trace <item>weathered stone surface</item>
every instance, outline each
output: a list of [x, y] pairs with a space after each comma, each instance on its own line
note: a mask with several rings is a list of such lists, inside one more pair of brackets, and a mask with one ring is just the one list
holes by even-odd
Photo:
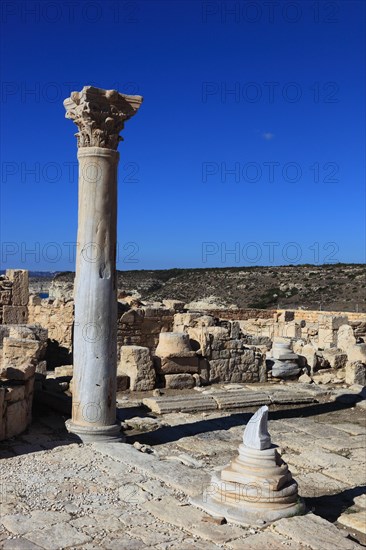
[[302, 371], [298, 364], [291, 361], [285, 361], [275, 360], [272, 366], [272, 376], [276, 378], [288, 378], [296, 376]]
[[352, 513], [343, 513], [337, 520], [340, 524], [345, 526], [351, 529], [362, 533], [366, 535], [366, 510], [356, 512]]
[[165, 374], [165, 384], [166, 388], [175, 389], [192, 389], [195, 385], [195, 381], [194, 377], [190, 374]]
[[154, 389], [155, 384], [156, 374], [150, 354], [149, 349], [145, 347], [137, 346], [122, 346], [120, 363], [118, 369], [118, 374], [121, 375], [126, 374], [130, 379], [130, 389], [134, 391], [142, 391]]
[[346, 366], [345, 373], [345, 379], [346, 383], [351, 385], [354, 384], [359, 384], [366, 387], [366, 364], [359, 362], [352, 362], [354, 363], [349, 362]]
[[361, 362], [366, 364], [366, 344], [364, 343], [362, 344], [357, 344], [351, 347], [347, 350], [348, 361], [352, 363], [353, 362]]
[[155, 479], [159, 479], [174, 488], [180, 490], [189, 495], [194, 495], [197, 491], [197, 487], [203, 486], [208, 482], [209, 478], [208, 474], [198, 469], [194, 469], [177, 462], [172, 463], [159, 460], [153, 455], [139, 452], [130, 445], [122, 443], [96, 443], [92, 445], [95, 450], [114, 459], [121, 463], [131, 466]]
[[265, 364], [265, 355], [253, 349], [245, 349], [241, 343], [241, 349], [223, 350], [227, 352], [228, 358], [209, 359], [210, 369], [210, 382], [231, 382], [235, 383], [248, 382], [259, 382], [261, 370]]
[[27, 339], [13, 338], [8, 337], [3, 339], [3, 366], [8, 366], [17, 367], [36, 360], [40, 345], [39, 341]]
[[343, 325], [348, 323], [348, 319], [347, 315], [335, 315], [324, 313], [326, 314], [320, 314], [318, 318], [319, 327], [328, 329], [337, 330]]
[[7, 515], [1, 519], [7, 530], [16, 535], [23, 535], [28, 532], [58, 523], [69, 519], [70, 515], [64, 512], [49, 511], [43, 510], [35, 510], [28, 515], [18, 513]]
[[347, 352], [349, 348], [356, 344], [356, 339], [354, 335], [353, 329], [350, 325], [344, 324], [339, 327], [337, 334], [337, 347], [345, 352]]
[[154, 362], [158, 371], [167, 374], [192, 373], [199, 373], [199, 360], [198, 356], [194, 356], [178, 357], [170, 356], [169, 358], [165, 357], [165, 358], [156, 357]]
[[295, 542], [311, 548], [313, 550], [356, 550], [360, 546], [346, 538], [347, 533], [339, 530], [333, 525], [320, 517], [313, 514], [308, 515], [291, 518], [284, 518], [274, 523], [271, 528], [275, 532], [290, 538]]
[[29, 296], [29, 281], [28, 270], [10, 269], [6, 270], [6, 275], [12, 282], [12, 304], [15, 306], [25, 306], [28, 304]]
[[301, 351], [301, 355], [305, 357], [308, 365], [310, 368], [312, 373], [317, 364], [318, 360], [317, 358], [316, 351], [313, 345], [311, 344], [307, 344], [303, 346]]
[[26, 428], [28, 423], [28, 409], [26, 401], [22, 400], [14, 403], [9, 403], [7, 407], [6, 414], [6, 422], [5, 435], [6, 439], [8, 439], [23, 432]]
[[271, 532], [268, 529], [263, 532], [240, 539], [228, 543], [228, 547], [233, 550], [306, 550], [307, 547], [292, 542], [278, 534]]
[[11, 305], [11, 296], [12, 298], [11, 290], [0, 290], [0, 306], [5, 305]]
[[213, 541], [218, 544], [223, 544], [242, 535], [242, 530], [238, 527], [231, 525], [220, 525], [210, 524], [202, 521], [203, 514], [190, 506], [182, 506], [175, 500], [168, 496], [159, 501], [151, 501], [147, 502], [142, 505], [144, 509], [162, 521], [172, 524], [178, 527], [201, 537], [207, 540]]
[[91, 537], [73, 527], [67, 523], [60, 523], [44, 529], [31, 531], [31, 532], [24, 535], [24, 538], [34, 543], [39, 545], [46, 550], [58, 550], [61, 548], [65, 548], [77, 546], [92, 541]]
[[3, 305], [3, 324], [26, 324], [28, 316], [28, 311], [26, 306]]
[[343, 353], [340, 349], [334, 348], [323, 350], [322, 354], [325, 364], [324, 366], [327, 368], [330, 367], [334, 369], [340, 369], [345, 367], [347, 362], [347, 354]]
[[186, 332], [162, 332], [159, 336], [159, 342], [155, 352], [155, 355], [159, 357], [183, 357], [192, 355], [192, 349], [190, 345], [189, 336]]
[[270, 398], [266, 393], [262, 392], [258, 392], [238, 390], [238, 391], [233, 390], [224, 392], [222, 391], [216, 391], [211, 395], [217, 404], [219, 409], [226, 410], [249, 407], [259, 406], [270, 403]]
[[160, 414], [178, 411], [186, 412], [207, 411], [218, 409], [216, 401], [215, 401], [212, 396], [200, 394], [201, 395], [189, 396], [175, 396], [153, 397], [143, 399], [143, 403], [154, 412]]

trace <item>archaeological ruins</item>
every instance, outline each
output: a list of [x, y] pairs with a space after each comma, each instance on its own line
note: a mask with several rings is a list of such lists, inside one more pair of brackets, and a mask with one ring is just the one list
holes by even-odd
[[142, 98], [87, 86], [64, 101], [66, 116], [77, 125], [79, 176], [78, 243], [75, 284], [63, 289], [52, 285], [48, 299], [29, 292], [29, 271], [9, 268], [0, 278], [0, 432], [1, 504], [0, 543], [4, 549], [104, 548], [109, 549], [239, 549], [280, 548], [326, 550], [359, 548], [366, 543], [366, 390], [366, 313], [275, 309], [215, 308], [189, 304], [171, 297], [160, 302], [139, 299], [116, 286], [116, 201], [119, 133], [141, 107]]

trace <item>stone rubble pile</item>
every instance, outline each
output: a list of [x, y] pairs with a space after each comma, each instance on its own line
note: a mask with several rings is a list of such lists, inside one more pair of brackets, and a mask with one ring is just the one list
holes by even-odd
[[42, 367], [42, 358], [46, 349], [47, 337], [47, 331], [39, 326], [21, 325], [6, 325], [7, 332], [2, 331], [0, 365], [0, 440], [13, 437], [23, 432], [31, 422], [34, 385], [37, 370]]

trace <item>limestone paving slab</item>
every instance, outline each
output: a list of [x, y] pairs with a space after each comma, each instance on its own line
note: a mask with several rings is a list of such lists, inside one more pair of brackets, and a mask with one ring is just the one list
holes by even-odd
[[342, 432], [346, 432], [347, 434], [356, 435], [363, 435], [365, 438], [365, 443], [366, 441], [366, 427], [358, 424], [352, 423], [336, 423], [332, 426], [336, 429]]
[[176, 500], [170, 497], [166, 497], [158, 501], [148, 501], [142, 507], [160, 520], [171, 524], [181, 528], [191, 533], [218, 544], [223, 544], [229, 541], [242, 536], [245, 531], [239, 527], [227, 524], [217, 525], [211, 523], [203, 522], [202, 518], [204, 514], [193, 507], [189, 505], [179, 505]]
[[277, 550], [281, 549], [286, 550], [306, 550], [307, 547], [295, 543], [284, 537], [278, 534], [265, 530], [264, 532], [251, 535], [242, 539], [237, 539], [231, 542], [227, 543], [228, 548], [235, 550]]
[[366, 510], [362, 510], [357, 512], [351, 513], [345, 513], [340, 516], [337, 521], [341, 524], [345, 526], [360, 532], [366, 535]]
[[16, 535], [22, 535], [30, 531], [42, 528], [46, 525], [50, 525], [69, 520], [71, 516], [67, 513], [63, 512], [35, 510], [28, 515], [20, 514], [7, 515], [1, 518], [1, 522], [7, 530]]
[[289, 538], [294, 542], [309, 547], [313, 550], [355, 550], [360, 548], [359, 545], [347, 538], [347, 534], [338, 529], [334, 525], [319, 517], [309, 513], [308, 515], [282, 519], [274, 523], [271, 528], [274, 532]]
[[149, 476], [163, 481], [172, 487], [183, 491], [187, 494], [191, 496], [197, 491], [197, 487], [203, 486], [209, 479], [209, 475], [198, 469], [193, 469], [176, 462], [173, 464], [167, 461], [161, 461], [154, 456], [140, 452], [129, 445], [122, 443], [95, 443], [93, 446], [95, 450], [119, 461], [134, 467]]
[[[340, 438], [340, 431], [336, 429], [336, 424], [329, 425], [328, 423], [314, 420], [307, 418], [288, 418], [281, 421], [282, 423], [299, 431], [304, 432], [316, 438], [326, 439], [333, 438]], [[347, 439], [346, 434], [345, 434], [344, 438]]]
[[313, 498], [318, 498], [327, 495], [337, 495], [346, 489], [348, 485], [341, 481], [333, 479], [321, 472], [308, 472], [306, 473], [299, 474], [295, 477], [299, 487], [299, 493], [302, 497]]
[[42, 548], [26, 539], [22, 538], [17, 538], [15, 539], [11, 539], [5, 540], [2, 546], [1, 545], [2, 550], [39, 550]]
[[67, 523], [60, 523], [50, 527], [33, 531], [23, 536], [28, 540], [46, 550], [58, 550], [61, 548], [66, 548], [83, 544], [92, 541], [91, 537], [82, 532], [79, 531], [69, 524]]
[[269, 395], [270, 402], [274, 404], [293, 404], [312, 403], [317, 402], [317, 399], [312, 395], [307, 394], [309, 393], [298, 391], [289, 392], [285, 391], [275, 391]]

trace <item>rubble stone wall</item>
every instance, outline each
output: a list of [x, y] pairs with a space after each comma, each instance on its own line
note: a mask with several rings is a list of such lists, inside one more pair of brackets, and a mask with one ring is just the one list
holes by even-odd
[[0, 358], [0, 440], [9, 439], [25, 431], [31, 422], [34, 386], [36, 371], [45, 350], [47, 338], [47, 331], [38, 326], [16, 325], [9, 325], [9, 336], [3, 337]]
[[23, 324], [27, 322], [28, 313], [29, 289], [29, 279], [27, 270], [8, 269], [5, 275], [0, 275], [0, 324]]

